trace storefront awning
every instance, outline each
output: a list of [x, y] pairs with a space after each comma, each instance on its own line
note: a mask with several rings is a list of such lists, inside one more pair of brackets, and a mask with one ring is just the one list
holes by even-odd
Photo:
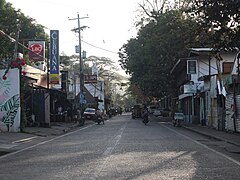
[[180, 100], [185, 98], [193, 96], [193, 94], [182, 94], [180, 95], [179, 95], [178, 99]]

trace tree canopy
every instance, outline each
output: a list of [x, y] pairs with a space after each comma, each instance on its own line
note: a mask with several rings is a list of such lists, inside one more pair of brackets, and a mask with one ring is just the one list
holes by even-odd
[[196, 22], [189, 17], [188, 18], [179, 11], [172, 10], [161, 14], [157, 19], [151, 21], [146, 25], [139, 30], [137, 37], [129, 40], [120, 50], [120, 63], [123, 68], [131, 75], [131, 82], [138, 85], [145, 95], [152, 97], [161, 97], [167, 95], [170, 91], [174, 82], [173, 78], [171, 78], [170, 72], [174, 64], [181, 57], [187, 55], [187, 49], [196, 44], [197, 44], [195, 32], [194, 30], [197, 26]]
[[207, 34], [210, 35], [209, 44], [212, 48], [219, 50], [230, 50], [235, 49], [240, 47], [240, 0], [217, 0], [219, 1], [213, 0], [193, 0], [193, 4], [192, 8], [188, 10], [196, 19], [199, 24], [199, 26], [203, 32], [211, 32]]
[[203, 0], [176, 0], [172, 7], [168, 0], [162, 0], [150, 2], [149, 0], [145, 0], [141, 7], [145, 13], [145, 17], [135, 24], [140, 25], [138, 33], [136, 37], [128, 40], [128, 42], [121, 47], [119, 53], [120, 60], [119, 61], [123, 69], [131, 76], [130, 80], [132, 85], [135, 85], [140, 88], [143, 93], [149, 97], [153, 97], [160, 98], [169, 94], [175, 85], [174, 80], [171, 76], [170, 72], [176, 62], [180, 58], [187, 57], [188, 55], [189, 48], [196, 47], [228, 48], [239, 47], [239, 26], [240, 22], [239, 15], [240, 15], [239, 10], [240, 5], [238, 0], [227, 1]]
[[[28, 40], [41, 39], [48, 40], [48, 36], [45, 34], [44, 30], [44, 26], [41, 25], [36, 23], [36, 22], [33, 18], [23, 15], [25, 14], [20, 11], [22, 10], [17, 10], [13, 7], [11, 3], [6, 3], [6, 1], [4, 0], [0, 0], [0, 30], [10, 37], [16, 39], [18, 31], [19, 31], [19, 42], [27, 46], [28, 42]], [[14, 43], [8, 38], [1, 33], [0, 34], [1, 38], [0, 39], [0, 58], [3, 59], [11, 59], [13, 58], [14, 48]], [[28, 51], [24, 51], [22, 47], [20, 45], [18, 51], [19, 52], [23, 52], [27, 55]]]

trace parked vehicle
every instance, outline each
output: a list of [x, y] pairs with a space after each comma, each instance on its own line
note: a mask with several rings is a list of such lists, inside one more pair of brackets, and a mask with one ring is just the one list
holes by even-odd
[[169, 117], [170, 115], [171, 110], [167, 108], [163, 108], [161, 111], [161, 115], [164, 117]]
[[97, 116], [97, 113], [95, 108], [86, 108], [83, 114], [84, 118], [84, 119], [89, 120], [96, 120]]
[[173, 122], [173, 126], [176, 127], [174, 126], [178, 127], [181, 127], [182, 122], [184, 118], [184, 117], [183, 113], [175, 113], [174, 116], [174, 118], [172, 122]]
[[97, 116], [97, 118], [95, 120], [96, 123], [99, 124], [102, 122], [104, 125], [104, 120], [101, 116]]
[[137, 104], [139, 105], [134, 105], [132, 109], [132, 117], [133, 119], [137, 118], [141, 118], [142, 116], [142, 112], [143, 108], [141, 104]]
[[104, 125], [104, 120], [103, 113], [99, 110], [101, 109], [97, 109], [96, 112], [96, 117], [95, 122], [96, 120], [97, 124], [100, 124], [102, 122]]
[[159, 109], [155, 109], [153, 113], [154, 116], [157, 117], [162, 115], [161, 111], [163, 110]]
[[158, 106], [152, 105], [148, 107], [148, 110], [150, 114], [153, 114], [154, 112], [157, 108], [157, 107]]

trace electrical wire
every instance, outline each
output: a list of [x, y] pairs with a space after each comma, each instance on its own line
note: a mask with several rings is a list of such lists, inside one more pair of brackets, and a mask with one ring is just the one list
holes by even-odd
[[112, 53], [117, 54], [119, 53], [113, 51], [102, 48], [95, 45], [89, 43], [85, 41], [81, 40], [82, 42], [86, 44], [96, 48], [99, 49]]
[[9, 40], [9, 41], [13, 43], [17, 43], [19, 45], [23, 48], [31, 52], [37, 56], [42, 58], [46, 60], [47, 59], [42, 56], [36, 53], [29, 48], [27, 47], [23, 44], [13, 38], [4, 32], [5, 31], [0, 30], [0, 34], [4, 35], [2, 36], [4, 37]]

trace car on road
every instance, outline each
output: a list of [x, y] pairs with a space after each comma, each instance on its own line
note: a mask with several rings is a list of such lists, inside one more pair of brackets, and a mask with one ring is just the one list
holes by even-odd
[[150, 114], [154, 114], [153, 113], [158, 107], [153, 105], [152, 106], [148, 106], [148, 110]]
[[94, 108], [86, 108], [83, 114], [84, 118], [84, 119], [89, 120], [96, 120], [97, 114], [97, 110]]
[[161, 116], [161, 109], [155, 109], [153, 113], [154, 116], [156, 117]]

